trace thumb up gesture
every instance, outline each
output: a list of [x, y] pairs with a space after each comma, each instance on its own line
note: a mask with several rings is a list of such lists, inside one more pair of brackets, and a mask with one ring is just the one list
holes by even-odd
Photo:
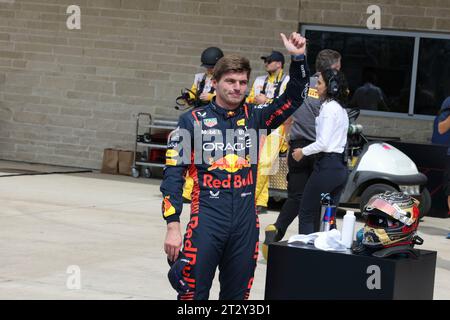
[[306, 46], [306, 38], [302, 37], [299, 33], [295, 32], [291, 33], [288, 39], [285, 34], [282, 33], [280, 34], [283, 41], [284, 45], [288, 52], [292, 55], [296, 55], [305, 54]]

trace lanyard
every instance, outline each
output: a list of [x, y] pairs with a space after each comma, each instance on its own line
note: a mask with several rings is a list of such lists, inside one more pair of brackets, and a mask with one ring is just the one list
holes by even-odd
[[[283, 71], [281, 70], [277, 77], [275, 84], [274, 82], [274, 86], [275, 88], [273, 97], [270, 98], [273, 99], [274, 99], [278, 97], [281, 87], [281, 85], [285, 78], [285, 75], [283, 75]], [[268, 83], [269, 77], [268, 75], [265, 79], [263, 87], [260, 93], [263, 94], [265, 94]]]

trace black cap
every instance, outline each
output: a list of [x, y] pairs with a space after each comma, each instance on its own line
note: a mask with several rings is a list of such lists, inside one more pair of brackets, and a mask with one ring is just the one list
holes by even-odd
[[168, 273], [168, 277], [169, 281], [174, 289], [180, 294], [184, 294], [190, 291], [191, 289], [184, 279], [183, 274], [183, 270], [187, 264], [189, 264], [190, 260], [186, 258], [181, 251], [175, 263], [168, 260], [168, 262], [171, 267]]
[[270, 55], [265, 56], [261, 56], [261, 60], [262, 59], [265, 61], [270, 61], [270, 62], [274, 61], [278, 61], [282, 63], [283, 65], [285, 62], [284, 56], [281, 52], [277, 51], [272, 51]]
[[224, 56], [224, 55], [221, 49], [216, 47], [209, 47], [202, 52], [201, 57], [201, 66], [204, 67], [209, 68], [213, 68], [218, 60]]

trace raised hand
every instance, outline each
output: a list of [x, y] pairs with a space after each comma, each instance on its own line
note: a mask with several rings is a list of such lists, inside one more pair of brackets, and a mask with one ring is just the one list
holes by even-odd
[[289, 38], [288, 38], [282, 33], [280, 34], [286, 49], [292, 55], [296, 55], [305, 54], [306, 46], [306, 38], [302, 37], [299, 33], [294, 32], [290, 34]]

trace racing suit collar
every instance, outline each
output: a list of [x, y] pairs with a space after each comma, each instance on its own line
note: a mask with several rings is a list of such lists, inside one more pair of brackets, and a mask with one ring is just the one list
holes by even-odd
[[223, 108], [218, 104], [217, 103], [215, 97], [214, 97], [210, 104], [211, 108], [218, 114], [222, 116], [225, 119], [231, 118], [236, 116], [240, 114], [242, 111], [245, 100], [236, 108], [231, 110]]

